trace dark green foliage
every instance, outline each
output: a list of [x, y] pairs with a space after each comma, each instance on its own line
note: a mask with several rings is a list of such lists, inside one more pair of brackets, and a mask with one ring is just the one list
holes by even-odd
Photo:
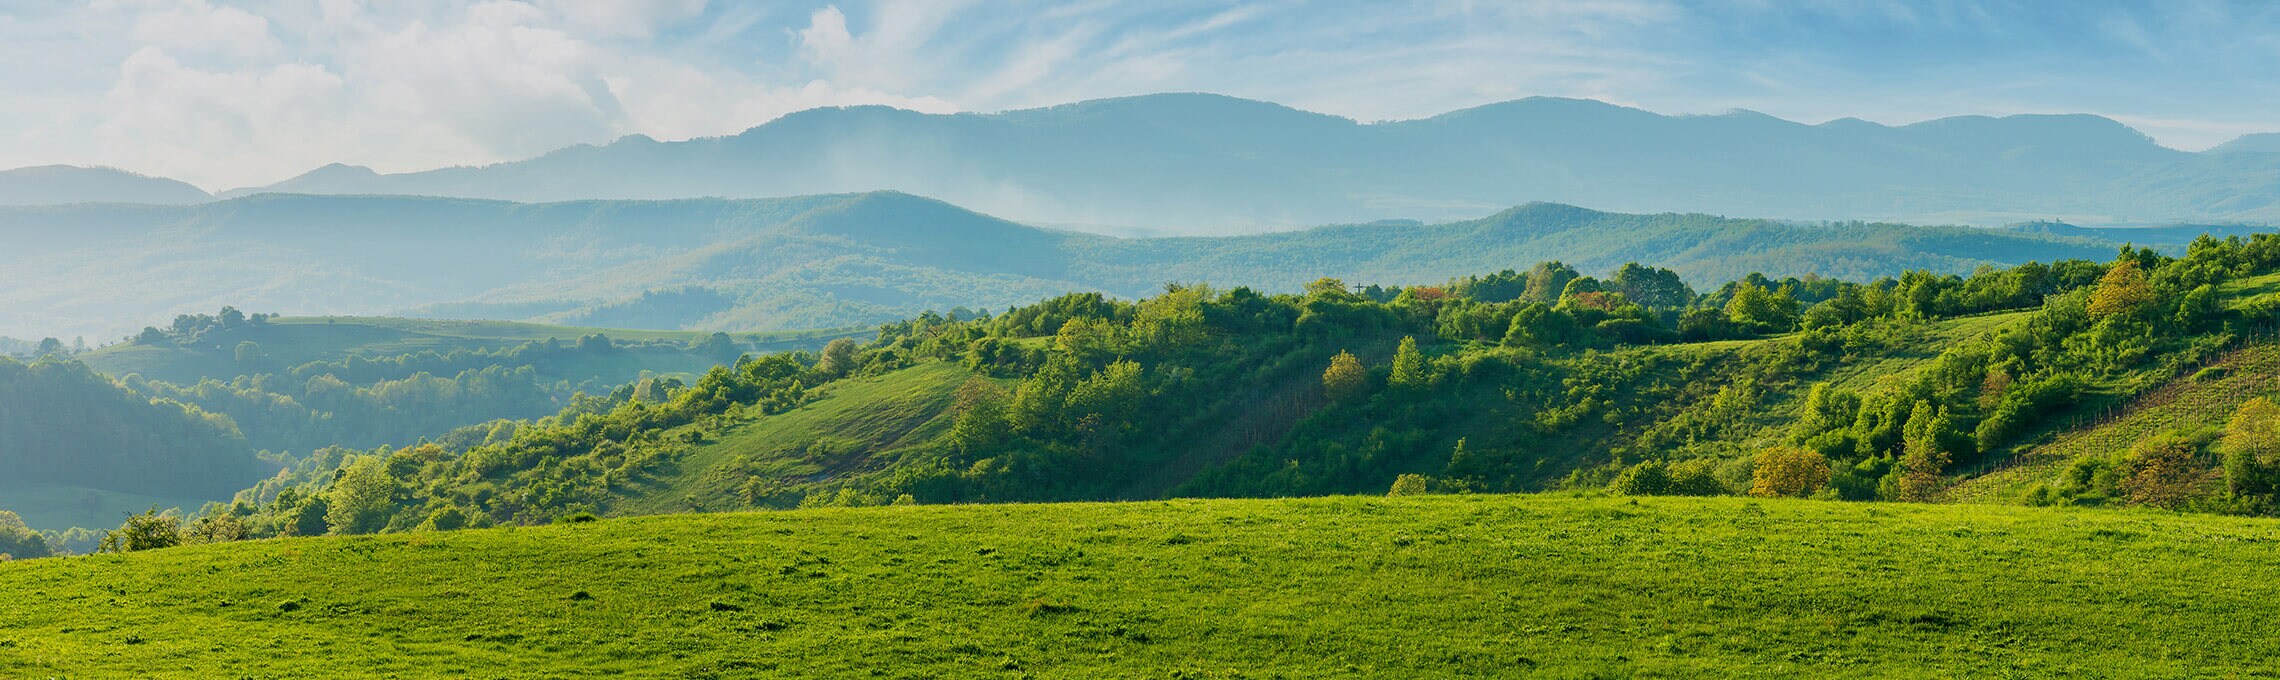
[[30, 559], [46, 557], [54, 553], [45, 536], [29, 528], [15, 513], [0, 509], [0, 556], [4, 556], [0, 561], [7, 559]]
[[0, 476], [0, 488], [37, 485], [68, 485], [169, 497], [222, 497], [267, 473], [229, 419], [175, 401], [143, 397], [104, 378], [78, 362], [49, 357], [28, 365], [0, 357]]

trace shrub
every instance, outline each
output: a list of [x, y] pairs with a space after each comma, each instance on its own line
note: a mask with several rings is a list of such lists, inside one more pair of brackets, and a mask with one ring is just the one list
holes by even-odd
[[1831, 471], [1827, 458], [1819, 452], [1789, 447], [1777, 447], [1764, 450], [1757, 457], [1750, 495], [1764, 497], [1808, 497], [1828, 484], [1831, 478]]
[[161, 514], [154, 506], [144, 513], [131, 516], [117, 529], [105, 534], [100, 545], [100, 552], [121, 553], [157, 549], [177, 546], [185, 542], [181, 518], [172, 512]]
[[1624, 495], [1667, 495], [1670, 491], [1672, 481], [1669, 468], [1664, 462], [1657, 460], [1648, 460], [1629, 467], [1619, 474], [1608, 486], [1609, 493]]

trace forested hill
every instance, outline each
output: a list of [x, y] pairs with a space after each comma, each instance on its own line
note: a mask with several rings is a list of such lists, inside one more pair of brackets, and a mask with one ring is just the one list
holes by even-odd
[[28, 365], [0, 357], [0, 510], [25, 510], [23, 493], [78, 489], [81, 493], [103, 491], [165, 499], [218, 497], [259, 480], [276, 467], [260, 461], [229, 420], [174, 401], [154, 400], [125, 389], [76, 362], [43, 360]]
[[524, 320], [582, 326], [723, 330], [806, 329], [881, 324], [929, 310], [998, 309], [1072, 291], [1101, 291], [1127, 298], [1149, 294], [1174, 281], [1287, 292], [1325, 274], [1386, 284], [1425, 284], [1557, 258], [1596, 273], [1630, 261], [1659, 263], [1704, 286], [1753, 272], [1866, 279], [1913, 269], [1962, 274], [1982, 265], [2107, 255], [2114, 242], [2087, 235], [1856, 223], [1813, 225], [1695, 215], [1630, 215], [1535, 203], [1480, 219], [1434, 224], [1389, 222], [1240, 237], [1121, 239], [1030, 227], [899, 192], [756, 200], [596, 201], [550, 204], [396, 197], [264, 195], [189, 207], [90, 205], [1, 209], [0, 335], [119, 338], [154, 320], [230, 306], [298, 315], [410, 312], [430, 316]]
[[2252, 393], [2120, 445], [2055, 449], [2048, 445], [2148, 396], [2219, 384], [2240, 353], [2268, 350], [2280, 303], [2280, 235], [2199, 243], [2179, 259], [2134, 247], [2107, 261], [2066, 260], [1956, 276], [1917, 272], [1866, 283], [1751, 276], [1699, 293], [1666, 269], [1627, 265], [1602, 278], [1556, 263], [1400, 289], [1317, 280], [1301, 295], [1183, 286], [1134, 303], [1077, 293], [975, 319], [927, 315], [883, 327], [872, 343], [835, 342], [822, 352], [746, 357], [685, 384], [655, 385], [471, 438], [365, 451], [327, 449], [238, 498], [222, 521], [248, 534], [391, 531], [545, 521], [581, 513], [632, 514], [824, 505], [1603, 489], [1625, 494], [1806, 496], [1846, 500], [1943, 501], [1993, 471], [2029, 473], [1992, 497], [2003, 502], [2132, 505], [2250, 514], [2280, 513], [2280, 407]]
[[1529, 97], [1416, 120], [1363, 123], [1262, 102], [1204, 94], [1160, 94], [989, 114], [932, 115], [880, 107], [825, 108], [794, 113], [732, 136], [665, 143], [637, 135], [603, 146], [575, 146], [518, 162], [397, 174], [333, 165], [253, 192], [445, 195], [533, 201], [615, 198], [745, 197], [891, 189], [933, 196], [1013, 219], [1043, 223], [1140, 226], [1210, 233], [1384, 218], [1456, 219], [1530, 201], [1555, 201], [1639, 212], [1703, 212], [1768, 216], [1993, 224], [2055, 216], [2092, 222], [2280, 219], [2279, 157], [2250, 142], [2202, 155], [2173, 150], [2114, 120], [2088, 115], [1959, 116], [1894, 127], [1847, 117], [1812, 126], [1743, 110], [1719, 115], [1666, 115], [1589, 100]]

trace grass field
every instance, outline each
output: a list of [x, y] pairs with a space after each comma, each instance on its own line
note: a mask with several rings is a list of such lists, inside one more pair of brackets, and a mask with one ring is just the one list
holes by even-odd
[[1539, 495], [906, 507], [647, 517], [548, 527], [264, 542], [0, 564], [0, 677], [1247, 677], [1615, 677], [2270, 677], [2280, 660], [2280, 638], [2268, 633], [2280, 592], [2280, 522], [2145, 512], [1668, 498], [1624, 499]]

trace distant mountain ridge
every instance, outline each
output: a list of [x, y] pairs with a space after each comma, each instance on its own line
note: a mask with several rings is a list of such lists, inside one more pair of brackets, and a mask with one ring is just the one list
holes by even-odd
[[1425, 284], [1559, 259], [1595, 274], [1632, 260], [1671, 268], [1702, 287], [1754, 272], [1866, 279], [1914, 268], [1963, 273], [1984, 264], [2109, 256], [2118, 242], [2103, 234], [1847, 223], [1811, 224], [1687, 214], [1624, 215], [1555, 204], [1529, 204], [1484, 218], [1435, 223], [1394, 221], [1230, 237], [1120, 238], [1026, 225], [898, 191], [766, 199], [599, 200], [530, 204], [481, 199], [267, 194], [190, 206], [86, 205], [0, 208], [0, 335], [116, 338], [181, 314], [222, 307], [300, 315], [409, 313], [440, 318], [519, 320], [582, 326], [735, 331], [862, 326], [899, 320], [925, 310], [999, 309], [1069, 292], [1094, 291], [1140, 297], [1175, 281], [1288, 292], [1324, 276], [1381, 284]]
[[772, 196], [893, 190], [935, 197], [1008, 219], [1114, 233], [1128, 227], [1189, 234], [1247, 233], [1317, 224], [1397, 218], [1456, 220], [1535, 200], [1588, 205], [1626, 212], [1696, 212], [1801, 219], [1864, 219], [1990, 224], [2056, 217], [2082, 223], [2280, 220], [2280, 157], [2227, 158], [2171, 150], [2119, 122], [2092, 115], [1959, 116], [1894, 127], [1848, 118], [1810, 126], [1748, 111], [1702, 116], [1672, 116], [1590, 100], [1530, 97], [1419, 119], [1368, 124], [1268, 103], [1207, 94], [1166, 94], [1100, 100], [990, 114], [927, 114], [874, 106], [804, 110], [732, 136], [665, 143], [637, 135], [603, 146], [574, 146], [522, 161], [394, 174], [333, 165], [275, 185], [224, 192], [227, 197], [268, 191], [455, 196], [521, 201]]
[[[927, 114], [878, 106], [802, 110], [733, 135], [664, 143], [638, 134], [604, 145], [577, 145], [519, 161], [398, 173], [336, 163], [275, 184], [224, 191], [221, 198], [277, 193], [441, 196], [537, 203], [606, 199], [752, 198], [891, 190], [932, 197], [1010, 219], [1103, 233], [1229, 234], [1386, 219], [1454, 220], [1539, 200], [1628, 212], [1693, 212], [1795, 219], [1851, 219], [1983, 225], [2051, 218], [2092, 225], [2174, 222], [2266, 222], [2280, 219], [2280, 153], [2280, 136], [2254, 134], [2200, 154], [2169, 149], [2122, 123], [2095, 115], [1960, 116], [1894, 126], [1847, 117], [1812, 126], [1746, 110], [1713, 115], [1668, 115], [1591, 100], [1539, 97], [1489, 104], [1422, 119], [1365, 123], [1270, 103], [1209, 94], [1178, 93], [1095, 100], [997, 113]], [[38, 200], [0, 176], [0, 196], [29, 195], [21, 202], [196, 202], [203, 193], [120, 192], [95, 198]]]
[[0, 170], [0, 205], [51, 205], [98, 202], [173, 205], [205, 202], [213, 197], [194, 186], [174, 180], [147, 176], [110, 168], [50, 165]]

